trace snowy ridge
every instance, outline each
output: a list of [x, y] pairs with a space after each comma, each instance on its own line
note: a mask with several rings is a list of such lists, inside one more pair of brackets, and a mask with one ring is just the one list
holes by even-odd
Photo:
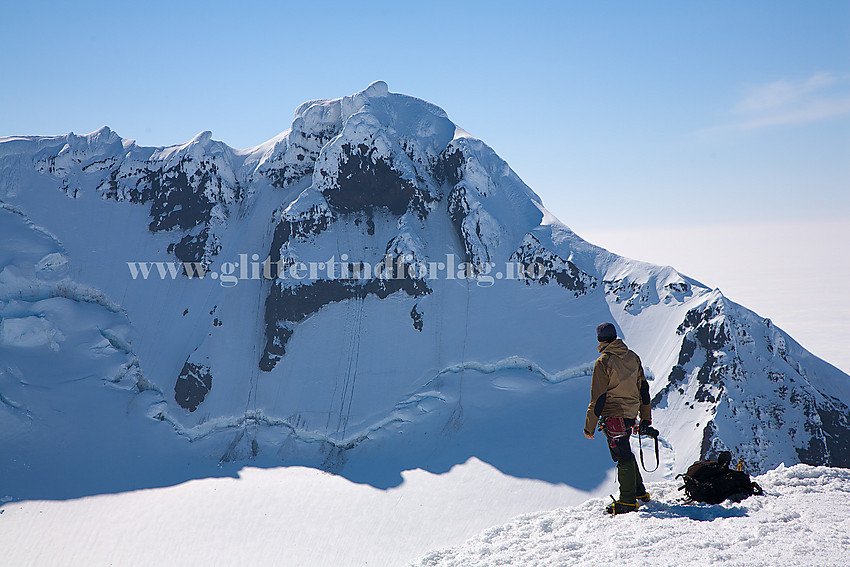
[[846, 565], [846, 551], [850, 543], [850, 473], [843, 469], [796, 465], [788, 468], [781, 466], [754, 479], [765, 491], [764, 496], [753, 496], [739, 503], [728, 502], [714, 506], [681, 504], [677, 483], [669, 482], [648, 484], [653, 500], [634, 514], [616, 517], [603, 515], [606, 499], [594, 498], [578, 506], [522, 516], [505, 525], [489, 529], [460, 546], [428, 553], [410, 565], [436, 567], [514, 565], [535, 566], [569, 564], [604, 566], [623, 561], [662, 566], [676, 566], [690, 564], [715, 564], [749, 566]]
[[691, 310], [676, 332], [684, 337], [678, 360], [663, 391], [657, 393], [654, 402], [663, 414], [665, 408], [689, 409], [709, 420], [704, 431], [700, 453], [692, 452], [692, 457], [729, 449], [752, 464], [756, 470], [767, 470], [782, 462], [813, 461], [848, 467], [848, 447], [838, 431], [846, 429], [850, 420], [850, 409], [841, 399], [847, 400], [848, 383], [836, 382], [831, 388], [840, 398], [826, 395], [813, 384], [818, 374], [807, 370], [800, 361], [807, 353], [798, 348], [789, 349], [790, 338], [771, 324], [714, 292], [702, 305]]

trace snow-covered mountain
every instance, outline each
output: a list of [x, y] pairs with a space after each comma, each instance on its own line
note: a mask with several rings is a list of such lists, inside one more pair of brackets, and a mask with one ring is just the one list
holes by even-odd
[[[53, 497], [171, 483], [199, 475], [229, 474], [240, 463], [313, 466], [385, 488], [401, 482], [400, 472], [417, 467], [440, 473], [474, 455], [509, 474], [591, 488], [611, 465], [603, 446], [586, 444], [581, 434], [598, 323], [612, 319], [653, 378], [654, 419], [664, 438], [664, 474], [679, 472], [697, 458], [729, 448], [755, 471], [796, 463], [850, 467], [850, 377], [811, 354], [772, 323], [673, 269], [622, 258], [583, 240], [545, 210], [540, 200], [490, 148], [452, 123], [442, 109], [376, 83], [349, 97], [308, 102], [297, 108], [291, 128], [258, 147], [236, 151], [204, 132], [182, 146], [143, 148], [105, 128], [86, 136], [0, 137], [0, 449], [12, 458], [0, 465], [10, 498]], [[74, 480], [55, 489], [57, 474]]]

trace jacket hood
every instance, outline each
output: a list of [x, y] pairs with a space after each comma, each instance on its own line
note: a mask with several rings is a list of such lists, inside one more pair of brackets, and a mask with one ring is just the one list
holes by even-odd
[[615, 339], [615, 340], [608, 343], [600, 343], [597, 349], [600, 353], [607, 353], [617, 355], [624, 355], [628, 350], [628, 349], [624, 342], [619, 338]]

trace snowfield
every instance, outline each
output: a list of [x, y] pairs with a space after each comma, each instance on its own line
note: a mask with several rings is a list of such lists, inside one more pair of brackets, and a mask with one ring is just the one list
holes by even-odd
[[850, 470], [796, 465], [789, 468], [783, 466], [755, 478], [765, 492], [764, 496], [753, 496], [739, 503], [728, 502], [718, 505], [688, 505], [681, 502], [683, 493], [676, 490], [681, 483], [671, 481], [647, 483], [653, 500], [634, 514], [611, 517], [603, 513], [606, 499], [594, 498], [578, 506], [522, 516], [505, 525], [489, 529], [460, 546], [428, 553], [411, 565], [432, 567], [516, 565], [529, 566], [609, 566], [613, 564], [650, 565], [657, 567], [686, 565], [797, 566], [850, 566]]
[[519, 515], [555, 507], [571, 506], [603, 493], [614, 481], [610, 476], [598, 479], [603, 485], [595, 492], [584, 492], [567, 485], [512, 477], [477, 459], [473, 458], [441, 475], [421, 470], [405, 471], [402, 485], [384, 490], [307, 467], [243, 468], [236, 478], [203, 478], [167, 487], [99, 495], [60, 501], [34, 500], [4, 503], [0, 509], [0, 565], [18, 567], [55, 565], [88, 567], [96, 565], [179, 566], [241, 565], [319, 567], [401, 566], [432, 549], [459, 544], [487, 528], [504, 523]]
[[301, 567], [397, 566], [436, 567], [461, 566], [608, 566], [614, 564], [665, 566], [713, 565], [770, 566], [850, 566], [850, 470], [802, 465], [778, 468], [756, 478], [766, 495], [713, 506], [683, 504], [680, 482], [670, 479], [647, 483], [654, 500], [633, 514], [611, 517], [602, 512], [617, 483], [610, 473], [593, 492], [582, 492], [568, 486], [511, 477], [476, 459], [471, 460], [439, 476], [420, 470], [405, 472], [402, 485], [384, 491], [307, 467], [244, 468], [237, 478], [200, 479], [169, 487], [59, 501], [7, 502], [0, 507], [0, 565], [16, 566], [167, 565], [171, 567], [193, 566], [270, 565]]

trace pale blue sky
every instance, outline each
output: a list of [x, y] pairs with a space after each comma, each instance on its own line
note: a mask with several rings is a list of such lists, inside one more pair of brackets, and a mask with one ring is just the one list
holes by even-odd
[[306, 100], [348, 95], [381, 78], [392, 90], [423, 98], [443, 107], [454, 121], [492, 146], [544, 200], [557, 217], [581, 234], [583, 229], [673, 226], [684, 224], [850, 216], [850, 1], [788, 2], [772, 0], [755, 2], [386, 2], [156, 2], [14, 2], [0, 7], [0, 135], [86, 133], [105, 125], [145, 146], [183, 143], [204, 129], [237, 149], [257, 145], [289, 127], [295, 106]]

